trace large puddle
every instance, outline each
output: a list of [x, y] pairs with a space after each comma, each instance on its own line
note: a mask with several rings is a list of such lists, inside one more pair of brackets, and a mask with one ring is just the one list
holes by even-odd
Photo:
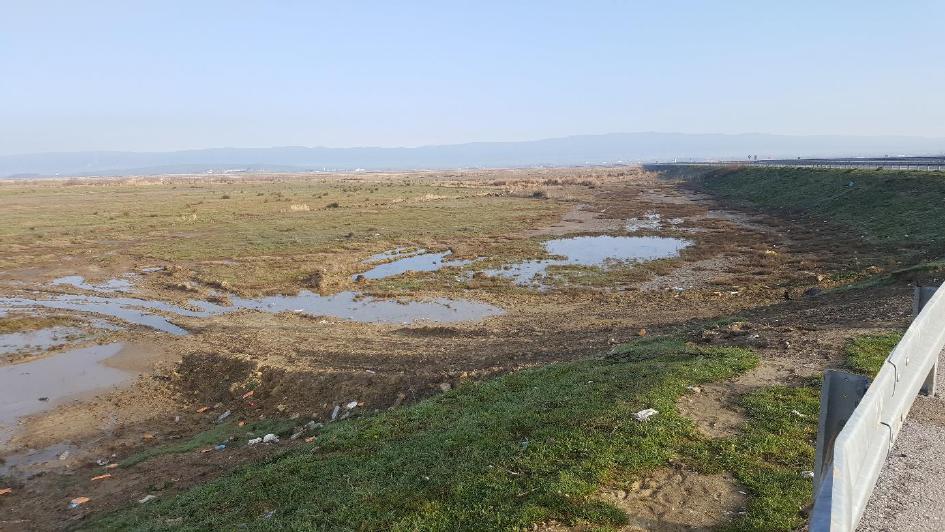
[[409, 271], [420, 272], [435, 271], [448, 266], [460, 267], [470, 263], [470, 260], [448, 260], [447, 257], [453, 252], [449, 251], [433, 253], [422, 249], [404, 252], [403, 247], [375, 255], [363, 262], [368, 263], [374, 263], [382, 261], [389, 261], [375, 266], [362, 274], [351, 277], [356, 280], [359, 276], [368, 279], [381, 279], [405, 273]]
[[486, 270], [486, 275], [510, 278], [520, 285], [541, 284], [539, 278], [545, 275], [548, 267], [574, 265], [583, 266], [606, 267], [626, 262], [640, 262], [678, 256], [680, 251], [692, 243], [687, 240], [674, 238], [617, 236], [604, 236], [587, 236], [550, 240], [544, 243], [545, 250], [550, 254], [562, 257], [557, 259], [534, 260], [508, 265], [501, 268]]
[[4, 443], [12, 434], [19, 418], [47, 410], [68, 399], [74, 398], [82, 394], [106, 388], [123, 383], [133, 377], [130, 373], [106, 366], [101, 362], [115, 355], [125, 346], [122, 342], [66, 351], [46, 358], [24, 363], [0, 367], [0, 444]]
[[94, 313], [176, 335], [187, 335], [187, 330], [171, 322], [166, 315], [199, 318], [205, 318], [245, 309], [272, 313], [293, 312], [315, 316], [329, 316], [361, 322], [403, 324], [423, 320], [438, 322], [455, 322], [481, 319], [503, 313], [500, 308], [481, 302], [440, 298], [422, 301], [402, 301], [362, 297], [359, 293], [347, 291], [325, 297], [305, 290], [294, 296], [271, 296], [254, 299], [230, 296], [231, 305], [222, 305], [200, 300], [190, 300], [188, 308], [160, 301], [135, 298], [64, 294], [48, 299], [0, 298], [0, 307], [7, 309], [29, 309], [44, 308]]

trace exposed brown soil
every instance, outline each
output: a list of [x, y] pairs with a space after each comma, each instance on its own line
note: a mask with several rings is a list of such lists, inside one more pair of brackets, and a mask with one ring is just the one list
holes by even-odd
[[[635, 482], [627, 489], [604, 490], [598, 495], [601, 500], [615, 506], [624, 512], [628, 519], [627, 524], [618, 528], [621, 532], [654, 531], [666, 532], [712, 530], [729, 521], [743, 508], [746, 498], [733, 479], [725, 475], [704, 475], [691, 471], [667, 468], [656, 471]], [[537, 529], [546, 532], [573, 531], [589, 531], [595, 528], [580, 525], [566, 526], [559, 523], [544, 523]]]

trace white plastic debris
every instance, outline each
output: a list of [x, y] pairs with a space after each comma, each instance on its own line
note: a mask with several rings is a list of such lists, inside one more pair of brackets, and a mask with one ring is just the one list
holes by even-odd
[[70, 452], [71, 451], [67, 450], [65, 451], [59, 455], [58, 459], [61, 461], [68, 459]]
[[260, 438], [254, 438], [249, 440], [248, 443], [249, 446], [255, 445], [263, 442], [263, 438], [259, 437]]
[[814, 472], [812, 471], [804, 471], [800, 474], [805, 478], [813, 479], [814, 477]]
[[143, 504], [145, 504], [153, 500], [157, 499], [157, 496], [153, 495], [154, 494], [150, 494], [143, 497], [144, 498], [138, 500], [138, 503]]
[[333, 421], [337, 418], [340, 411], [340, 405], [336, 405], [333, 410], [331, 414], [331, 420]]
[[346, 409], [350, 410], [358, 406], [358, 401], [355, 400], [348, 403], [345, 406]]
[[654, 415], [658, 413], [658, 411], [652, 408], [648, 408], [643, 410], [642, 410], [633, 414], [637, 421], [644, 422]]
[[223, 421], [231, 415], [231, 410], [227, 410], [221, 414], [217, 419], [217, 423], [219, 423]]
[[263, 444], [264, 443], [277, 443], [279, 442], [279, 438], [275, 434], [269, 433], [271, 434], [266, 434], [262, 439]]

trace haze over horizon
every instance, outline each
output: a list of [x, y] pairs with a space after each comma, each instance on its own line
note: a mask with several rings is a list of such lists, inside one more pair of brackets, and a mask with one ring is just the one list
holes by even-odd
[[942, 2], [864, 5], [850, 1], [758, 5], [750, 2], [728, 2], [724, 8], [681, 1], [646, 4], [599, 1], [577, 5], [565, 2], [521, 3], [481, 2], [446, 6], [427, 2], [338, 4], [289, 2], [276, 5], [245, 2], [97, 2], [93, 5], [43, 0], [6, 6], [0, 30], [0, 69], [11, 82], [0, 85], [0, 155], [95, 151], [160, 152], [234, 146], [412, 147], [544, 139], [627, 131], [739, 134], [758, 130], [782, 135], [901, 136], [945, 138], [945, 72], [932, 66], [945, 62], [937, 26], [945, 13]]

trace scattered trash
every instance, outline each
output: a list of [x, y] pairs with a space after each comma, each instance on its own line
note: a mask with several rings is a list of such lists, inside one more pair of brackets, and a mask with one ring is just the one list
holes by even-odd
[[116, 463], [112, 463], [105, 466], [103, 466], [107, 469], [113, 469], [118, 467], [120, 465]]
[[199, 408], [195, 411], [198, 413], [202, 413], [207, 411], [211, 408], [208, 406], [204, 406]]
[[231, 410], [227, 410], [221, 414], [217, 419], [216, 421], [217, 423], [221, 423], [223, 421], [231, 415]]
[[312, 420], [307, 423], [304, 427], [307, 430], [314, 430], [320, 427], [322, 425]]
[[304, 432], [304, 429], [300, 428], [297, 432], [295, 432], [290, 436], [290, 440], [295, 440], [299, 438]]
[[0, 496], [2, 496], [7, 495], [12, 493], [12, 488], [3, 488], [1, 489], [0, 490]]
[[280, 404], [276, 406], [277, 411], [281, 412], [285, 412], [287, 410], [288, 406], [284, 404]]
[[61, 461], [67, 460], [70, 455], [70, 451], [68, 450], [65, 451], [59, 455], [58, 459]]
[[245, 426], [246, 422], [244, 420], [240, 420], [238, 423], [238, 426], [241, 427]]
[[226, 446], [225, 444], [219, 444], [214, 447], [214, 450], [219, 451], [225, 450]]
[[267, 512], [263, 515], [263, 519], [268, 519], [272, 518], [276, 511], [274, 510], [270, 510], [272, 511]]
[[642, 410], [633, 414], [636, 420], [641, 422], [645, 422], [652, 416], [658, 413], [658, 411], [652, 408], [649, 408]]
[[447, 392], [451, 390], [452, 389], [452, 385], [448, 382], [444, 382], [439, 384], [439, 387], [442, 392]]
[[69, 504], [69, 509], [74, 509], [90, 501], [91, 499], [87, 497], [78, 497], [71, 500]]
[[645, 328], [642, 328], [638, 330], [637, 335], [641, 337], [645, 336], [649, 333], [648, 332]]
[[109, 462], [109, 460], [104, 458], [101, 458], [96, 460], [96, 464], [100, 466], [106, 466]]
[[700, 393], [702, 392], [702, 388], [698, 386], [687, 386], [687, 389], [692, 392], [695, 393]]
[[143, 497], [143, 498], [138, 500], [138, 503], [143, 504], [147, 503], [156, 499], [158, 497], [152, 494], [150, 494]]
[[248, 441], [248, 445], [251, 446], [261, 443], [263, 440], [262, 436], [258, 438], [253, 438]]
[[333, 410], [330, 417], [332, 421], [336, 420], [341, 408], [340, 405], [336, 405]]
[[249, 390], [251, 391], [248, 391], [242, 395], [242, 399], [247, 399], [253, 396], [254, 394], [254, 390]]
[[105, 474], [99, 475], [91, 478], [90, 480], [93, 481], [104, 480], [112, 477], [112, 475], [107, 473]]
[[346, 409], [350, 410], [358, 406], [358, 402], [356, 401], [352, 401], [348, 403], [345, 406]]
[[48, 397], [39, 397], [38, 400], [44, 402], [48, 401]]
[[316, 436], [312, 436], [305, 438], [305, 440], [303, 440], [307, 443], [310, 443], [314, 441], [316, 438]]
[[812, 471], [802, 471], [801, 474], [804, 478], [808, 478], [813, 479], [814, 477], [814, 472]]
[[792, 410], [792, 414], [793, 414], [798, 417], [802, 418], [806, 418], [807, 416], [804, 414], [803, 414], [797, 410]]
[[177, 423], [179, 423], [181, 419], [180, 416], [175, 416], [174, 418], [174, 422]]
[[270, 433], [265, 435], [262, 440], [263, 443], [278, 443], [279, 441], [279, 437], [274, 434]]

